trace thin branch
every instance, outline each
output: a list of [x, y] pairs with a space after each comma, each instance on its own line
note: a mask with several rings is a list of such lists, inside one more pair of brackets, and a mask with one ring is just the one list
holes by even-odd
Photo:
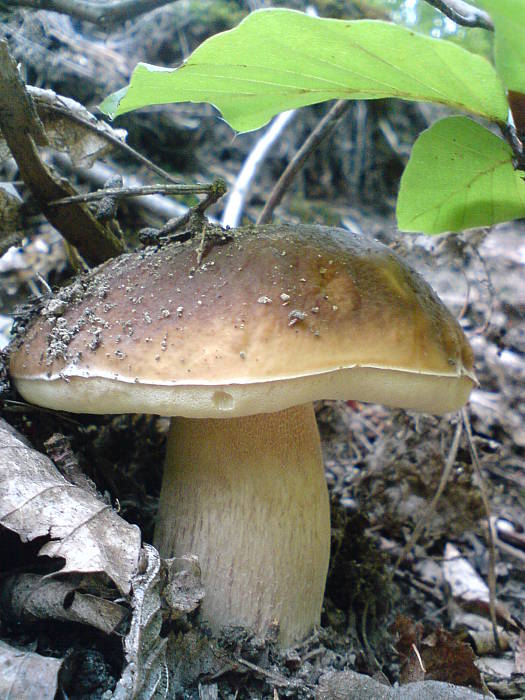
[[403, 548], [394, 566], [393, 573], [394, 574], [409, 551], [410, 551], [426, 528], [434, 512], [448, 482], [453, 467], [455, 463], [462, 433], [462, 421], [458, 420], [455, 432], [438, 487], [426, 512], [424, 518], [419, 519], [413, 531], [411, 536]]
[[56, 177], [43, 162], [38, 152], [37, 145], [47, 145], [47, 137], [36, 112], [32, 101], [18, 73], [16, 62], [9, 54], [7, 41], [0, 41], [0, 128], [11, 152], [17, 163], [20, 175], [41, 207], [42, 211], [51, 224], [57, 229], [68, 242], [77, 247], [81, 256], [91, 264], [97, 264], [122, 252], [123, 244], [108, 227], [98, 221], [86, 207], [76, 204], [61, 208], [49, 208], [49, 202], [76, 194], [75, 190], [68, 182]]
[[332, 131], [338, 122], [342, 115], [346, 112], [350, 105], [350, 100], [338, 100], [321, 120], [297, 152], [279, 179], [272, 191], [269, 198], [260, 215], [257, 221], [258, 224], [269, 223], [272, 218], [273, 212], [280, 202], [295, 177], [302, 167], [309, 156]]
[[[52, 152], [51, 157], [51, 162], [62, 173], [75, 177], [88, 184], [90, 189], [102, 189], [109, 179], [119, 174], [113, 167], [99, 161], [95, 162], [91, 168], [81, 167], [73, 164], [69, 156], [60, 152]], [[160, 195], [148, 195], [130, 200], [130, 205], [137, 209], [144, 209], [146, 213], [159, 220], [166, 221], [182, 215], [187, 211], [188, 207], [171, 198]], [[125, 179], [126, 187], [140, 187], [145, 184], [141, 179], [134, 175], [127, 175]]]
[[489, 588], [489, 609], [492, 625], [494, 639], [497, 651], [501, 650], [497, 626], [496, 595], [496, 552], [495, 543], [497, 539], [494, 522], [491, 516], [491, 511], [489, 499], [485, 485], [480, 463], [472, 433], [470, 421], [466, 408], [463, 408], [461, 412], [463, 422], [467, 435], [469, 448], [475, 472], [478, 478], [478, 485], [487, 519], [488, 528], [489, 552], [488, 584]]
[[[171, 240], [180, 240], [188, 238], [187, 230], [179, 234], [174, 233], [191, 222], [191, 219], [196, 216], [202, 218], [207, 208], [212, 205], [226, 193], [227, 189], [225, 181], [220, 177], [209, 186], [209, 190], [206, 198], [197, 205], [189, 209], [183, 214], [177, 218], [172, 219], [159, 229], [146, 228], [139, 232], [139, 238], [144, 245], [156, 244], [160, 240], [169, 238]], [[214, 223], [209, 216], [206, 220], [210, 223]], [[190, 232], [189, 237], [193, 237], [196, 232]], [[203, 228], [203, 239], [206, 232]]]
[[173, 2], [175, 0], [109, 0], [105, 2], [99, 2], [92, 0], [4, 0], [5, 5], [13, 7], [28, 7], [38, 10], [47, 10], [65, 14], [78, 19], [94, 23], [106, 29]]
[[70, 196], [55, 200], [49, 203], [49, 206], [56, 207], [67, 205], [74, 203], [86, 203], [101, 200], [108, 196], [112, 196], [119, 199], [123, 198], [154, 194], [164, 194], [168, 195], [181, 194], [209, 194], [215, 185], [205, 184], [187, 185], [177, 184], [159, 184], [155, 185], [148, 185], [137, 187], [122, 187], [102, 189], [93, 192]]
[[426, 0], [427, 3], [439, 10], [458, 25], [469, 27], [475, 27], [485, 29], [489, 31], [494, 31], [494, 25], [488, 13], [473, 6], [462, 0]]

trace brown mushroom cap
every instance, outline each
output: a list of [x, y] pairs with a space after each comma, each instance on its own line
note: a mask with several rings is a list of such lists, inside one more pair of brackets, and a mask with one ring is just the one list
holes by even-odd
[[438, 413], [454, 410], [464, 404], [474, 384], [472, 351], [459, 325], [425, 282], [384, 245], [342, 230], [315, 226], [270, 226], [244, 228], [216, 234], [217, 240], [197, 267], [197, 240], [129, 253], [105, 264], [49, 302], [11, 356], [10, 371], [20, 392], [29, 401], [49, 407], [88, 413], [139, 412], [196, 417], [232, 417], [279, 410], [321, 398], [353, 399]]

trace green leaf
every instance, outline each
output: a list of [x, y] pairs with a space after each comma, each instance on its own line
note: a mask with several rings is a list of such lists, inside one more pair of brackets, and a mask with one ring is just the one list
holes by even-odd
[[511, 149], [505, 142], [477, 123], [467, 118], [458, 116], [444, 119], [436, 123], [420, 135], [415, 144], [409, 161], [402, 177], [397, 206], [398, 227], [405, 231], [416, 231], [434, 234], [488, 225], [525, 216], [525, 173], [513, 170]]
[[180, 68], [171, 70], [138, 63], [124, 96], [110, 96], [99, 108], [113, 117], [144, 106], [174, 102], [211, 102], [235, 130], [244, 131], [259, 128], [281, 111], [337, 98], [364, 99], [395, 97], [403, 99], [435, 102], [466, 110], [500, 122], [505, 122], [508, 108], [500, 79], [488, 61], [449, 42], [421, 36], [407, 29], [389, 23], [370, 20], [348, 21], [316, 18], [293, 10], [269, 9], [254, 12], [232, 30], [217, 35], [204, 42]]
[[476, 5], [488, 12], [494, 22], [495, 30], [495, 59], [496, 67], [506, 87], [517, 92], [525, 93], [525, 0], [477, 0]]

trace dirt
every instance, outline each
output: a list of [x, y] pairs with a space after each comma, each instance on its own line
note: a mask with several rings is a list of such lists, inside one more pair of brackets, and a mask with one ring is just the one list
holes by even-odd
[[[259, 640], [237, 630], [225, 634], [218, 645], [226, 661], [212, 664], [208, 643], [196, 624], [194, 612], [175, 623], [165, 620], [162, 635], [170, 634], [170, 655], [187, 660], [178, 695], [187, 698], [249, 698], [312, 697], [321, 678], [328, 672], [351, 670], [371, 676], [387, 687], [399, 681], [406, 660], [396, 649], [395, 620], [401, 615], [422, 625], [422, 637], [441, 627], [463, 642], [476, 624], [488, 618], [487, 605], [463, 602], [452, 595], [443, 567], [446, 544], [453, 543], [486, 583], [492, 568], [482, 487], [489, 497], [491, 522], [498, 523], [494, 571], [498, 600], [505, 612], [512, 645], [507, 651], [488, 655], [511, 663], [516, 657], [517, 625], [524, 624], [525, 576], [525, 402], [525, 223], [518, 222], [456, 236], [431, 238], [398, 234], [391, 206], [406, 155], [402, 148], [395, 151], [378, 135], [377, 123], [385, 118], [394, 124], [403, 146], [427, 123], [428, 110], [386, 101], [375, 105], [352, 109], [336, 135], [315, 154], [276, 215], [288, 221], [340, 225], [378, 238], [404, 257], [426, 278], [460, 321], [474, 348], [479, 386], [473, 393], [468, 410], [473, 440], [463, 431], [448, 482], [433, 512], [428, 512], [450, 453], [459, 418], [422, 416], [353, 402], [322, 402], [316, 408], [332, 505], [332, 554], [321, 629], [303, 644], [281, 655], [271, 639]], [[46, 440], [58, 433], [69, 436], [70, 448], [80, 468], [126, 519], [140, 526], [145, 542], [152, 541], [168, 420], [140, 415], [101, 417], [56, 414], [6, 402], [1, 414], [43, 451]], [[15, 48], [21, 58], [28, 39], [34, 40], [33, 52], [25, 57], [31, 79], [89, 104], [119, 86], [137, 47], [151, 33], [126, 27], [121, 38], [128, 51], [113, 71], [99, 68], [100, 56], [84, 49], [102, 37], [86, 25], [80, 35], [72, 22], [43, 13], [13, 12], [2, 31], [19, 32]], [[231, 182], [258, 135], [233, 136], [208, 108], [188, 106], [125, 118], [134, 140], [149, 155], [200, 179], [221, 175]], [[36, 631], [2, 619], [0, 635], [8, 641], [31, 646], [42, 654], [68, 657], [61, 683], [66, 697], [77, 700], [107, 699], [121, 674], [124, 661], [119, 636], [108, 638], [62, 622]], [[253, 221], [276, 177], [323, 109], [304, 110], [290, 133], [286, 132], [254, 187], [244, 216]], [[10, 570], [40, 570], [34, 547], [1, 532]], [[497, 697], [519, 697], [524, 695], [523, 676], [500, 675], [485, 671], [483, 680]], [[169, 21], [156, 14], [151, 20], [162, 38], [157, 48], [147, 39], [148, 60], [154, 63], [162, 51], [171, 62]], [[126, 204], [122, 209], [121, 226], [134, 241], [140, 227], [153, 222]], [[195, 19], [186, 37], [191, 48], [215, 28]], [[344, 143], [360, 124], [364, 129], [362, 151], [350, 157]], [[148, 184], [148, 173], [119, 157], [114, 166], [124, 173], [138, 173]], [[394, 568], [415, 528], [423, 526], [419, 539]], [[54, 313], [56, 330], [68, 298], [59, 295]], [[50, 66], [51, 56], [55, 66], [63, 60], [69, 69], [60, 81]], [[27, 287], [19, 286], [18, 301], [29, 301]], [[80, 82], [78, 57], [88, 55]], [[50, 35], [59, 46], [53, 54], [48, 47]], [[318, 697], [341, 698], [334, 689]], [[475, 611], [477, 622], [467, 617]], [[457, 682], [452, 672], [446, 680]]]

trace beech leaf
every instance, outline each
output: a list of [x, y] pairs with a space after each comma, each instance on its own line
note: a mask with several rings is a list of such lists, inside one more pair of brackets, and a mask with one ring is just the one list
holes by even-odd
[[444, 119], [436, 123], [421, 134], [414, 145], [410, 159], [403, 174], [397, 204], [397, 217], [399, 229], [406, 231], [416, 231], [433, 234], [449, 231], [458, 231], [477, 226], [485, 226], [525, 216], [525, 173], [514, 170], [512, 162], [512, 151], [504, 141], [477, 123], [467, 118], [458, 116]]
[[521, 0], [476, 0], [475, 4], [486, 11], [490, 16], [494, 24], [495, 32], [495, 44], [494, 48], [496, 68], [501, 76], [506, 87], [514, 91], [525, 93], [525, 74], [523, 68], [525, 64], [525, 44], [523, 40], [525, 33], [525, 3]]
[[66, 561], [59, 572], [104, 573], [114, 582], [121, 592], [127, 594], [130, 590], [132, 576], [137, 569], [140, 549], [140, 532], [137, 527], [126, 522], [106, 503], [78, 486], [69, 483], [59, 472], [51, 460], [33, 449], [22, 436], [4, 421], [0, 419], [0, 525], [16, 533], [25, 542], [41, 537], [51, 538], [40, 549], [39, 554], [51, 557], [61, 557]]
[[124, 129], [114, 129], [105, 122], [98, 120], [82, 105], [73, 99], [60, 95], [49, 89], [44, 90], [33, 86], [27, 86], [27, 90], [32, 98], [44, 127], [51, 147], [59, 151], [68, 153], [73, 164], [80, 167], [91, 167], [95, 161], [102, 158], [113, 150], [115, 141], [125, 142], [127, 133]]
[[58, 675], [64, 659], [45, 657], [38, 654], [13, 647], [0, 640], [0, 697], [15, 700], [54, 700], [58, 687]]
[[505, 122], [508, 108], [500, 78], [487, 60], [452, 43], [419, 35], [408, 29], [386, 22], [367, 20], [349, 21], [317, 18], [289, 9], [267, 9], [253, 12], [234, 29], [215, 35], [199, 46], [182, 66], [172, 70], [140, 63], [134, 70], [129, 86], [108, 97], [99, 108], [114, 117], [144, 106], [177, 102], [208, 102], [216, 106], [231, 126], [238, 131], [248, 131], [261, 127], [279, 112], [332, 99], [369, 99], [390, 97], [439, 103], [475, 113], [496, 121]]

